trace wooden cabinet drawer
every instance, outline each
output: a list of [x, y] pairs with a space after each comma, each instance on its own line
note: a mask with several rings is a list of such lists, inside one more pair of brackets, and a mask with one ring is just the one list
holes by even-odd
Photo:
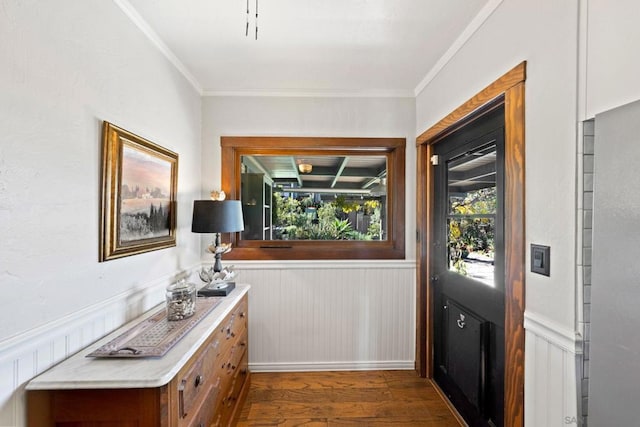
[[222, 343], [226, 341], [231, 341], [242, 333], [247, 328], [248, 302], [247, 298], [245, 296], [229, 315], [225, 319], [220, 325], [218, 336]]
[[214, 409], [215, 405], [214, 403], [219, 391], [219, 388], [214, 386], [209, 385], [205, 394], [204, 393], [205, 398], [201, 399], [198, 406], [194, 408], [195, 410], [193, 414], [185, 419], [184, 423], [180, 423], [180, 426], [191, 427], [209, 427], [214, 416]]
[[248, 386], [248, 378], [249, 374], [248, 367], [248, 352], [245, 351], [243, 354], [235, 373], [224, 396], [220, 396], [217, 398], [221, 399], [219, 407], [217, 411], [221, 416], [221, 420], [220, 425], [229, 425], [230, 421], [234, 418], [234, 414], [238, 415], [242, 408], [238, 404], [241, 398], [241, 394], [243, 393], [243, 387]]
[[219, 372], [225, 387], [235, 375], [240, 365], [243, 356], [246, 351], [248, 340], [248, 335], [245, 329], [228, 351], [222, 354], [218, 359]]
[[[83, 351], [36, 377], [27, 386], [27, 425], [31, 427], [53, 426], [78, 427], [114, 426], [207, 427], [232, 425], [238, 417], [250, 383], [250, 373], [247, 368], [248, 340], [248, 285], [238, 284], [233, 292], [221, 302], [221, 306], [199, 322], [161, 358], [130, 358], [109, 363], [86, 358]], [[112, 388], [90, 388], [106, 379], [111, 384], [117, 384]], [[104, 339], [115, 338], [127, 330], [127, 325]], [[149, 317], [140, 317], [140, 322], [145, 321]], [[86, 390], [81, 384], [91, 384]], [[149, 386], [150, 381], [155, 382], [156, 386]]]
[[181, 419], [190, 415], [193, 411], [193, 406], [198, 405], [205, 395], [204, 391], [213, 388], [217, 390], [220, 385], [220, 377], [214, 372], [217, 365], [216, 360], [219, 355], [220, 342], [217, 338], [208, 343], [201, 354], [184, 374], [180, 376], [177, 384], [178, 390], [178, 406], [179, 416]]
[[248, 352], [244, 352], [244, 353], [235, 372], [229, 392], [223, 399], [223, 402], [227, 408], [232, 408], [235, 404], [239, 397], [240, 393], [248, 374]]
[[[221, 379], [220, 394], [218, 397], [219, 402], [217, 404], [216, 414], [223, 413], [222, 425], [226, 425], [225, 417], [230, 401], [228, 398], [232, 396], [234, 387], [238, 387], [234, 382], [242, 382], [246, 377], [248, 372], [247, 359], [248, 354], [247, 347], [247, 343], [248, 335], [246, 329], [235, 341], [230, 347], [228, 351], [220, 355], [217, 362], [217, 368]], [[245, 371], [239, 380], [237, 380], [239, 373], [243, 370]]]

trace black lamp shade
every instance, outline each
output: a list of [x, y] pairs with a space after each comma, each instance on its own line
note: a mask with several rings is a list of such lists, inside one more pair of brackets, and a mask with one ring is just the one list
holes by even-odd
[[201, 233], [219, 233], [243, 231], [244, 228], [241, 201], [237, 200], [216, 201], [208, 200], [195, 200], [194, 204], [192, 224], [192, 232]]

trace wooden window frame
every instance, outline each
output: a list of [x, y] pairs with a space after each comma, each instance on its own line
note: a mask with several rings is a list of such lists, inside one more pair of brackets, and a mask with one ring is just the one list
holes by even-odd
[[380, 241], [322, 241], [242, 240], [239, 233], [227, 234], [234, 249], [223, 257], [228, 260], [298, 260], [323, 259], [405, 259], [405, 156], [406, 138], [347, 138], [291, 137], [242, 137], [226, 136], [221, 138], [222, 166], [222, 188], [228, 195], [228, 199], [240, 199], [241, 171], [241, 157], [247, 155], [385, 155], [387, 159], [387, 198], [388, 202], [387, 223], [387, 239]]

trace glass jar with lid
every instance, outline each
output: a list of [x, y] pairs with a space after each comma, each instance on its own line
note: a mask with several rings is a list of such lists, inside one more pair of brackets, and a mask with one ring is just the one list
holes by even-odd
[[196, 295], [196, 289], [195, 284], [187, 282], [186, 279], [182, 279], [177, 282], [168, 286], [166, 290], [167, 315], [169, 321], [182, 320], [191, 316], [195, 313]]

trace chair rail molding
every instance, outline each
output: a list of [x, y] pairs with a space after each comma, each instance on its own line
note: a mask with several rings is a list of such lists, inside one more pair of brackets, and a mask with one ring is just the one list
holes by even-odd
[[17, 335], [0, 342], [0, 426], [19, 426], [26, 425], [25, 412], [25, 386], [28, 381], [97, 340], [164, 301], [166, 287], [180, 277], [193, 274], [200, 268], [200, 262], [178, 272], [157, 278], [130, 290], [73, 313]]
[[[250, 339], [253, 343], [249, 361], [251, 369], [257, 371], [297, 371], [400, 369], [415, 369], [415, 260], [349, 260], [321, 261], [305, 260], [301, 261], [235, 261], [240, 281], [252, 284], [249, 306], [250, 314]], [[134, 318], [163, 302], [166, 286], [175, 281], [177, 275], [197, 273], [200, 268], [211, 263], [211, 259], [207, 258], [179, 273], [158, 278], [146, 284], [6, 340], [0, 343], [0, 426], [25, 426], [25, 384], [34, 377]]]
[[537, 337], [543, 338], [559, 348], [574, 354], [582, 354], [582, 334], [559, 325], [541, 315], [529, 311], [525, 311], [524, 318], [524, 328], [529, 332], [533, 332]]
[[[317, 270], [338, 269], [357, 270], [373, 268], [380, 269], [416, 269], [416, 260], [359, 260], [355, 259], [353, 260], [265, 260], [259, 261], [231, 260], [224, 262], [228, 264], [233, 264], [240, 269], [247, 270], [279, 270], [283, 269], [298, 270], [300, 269]], [[203, 259], [203, 264], [207, 265], [211, 263], [211, 257], [207, 257], [207, 259]]]

